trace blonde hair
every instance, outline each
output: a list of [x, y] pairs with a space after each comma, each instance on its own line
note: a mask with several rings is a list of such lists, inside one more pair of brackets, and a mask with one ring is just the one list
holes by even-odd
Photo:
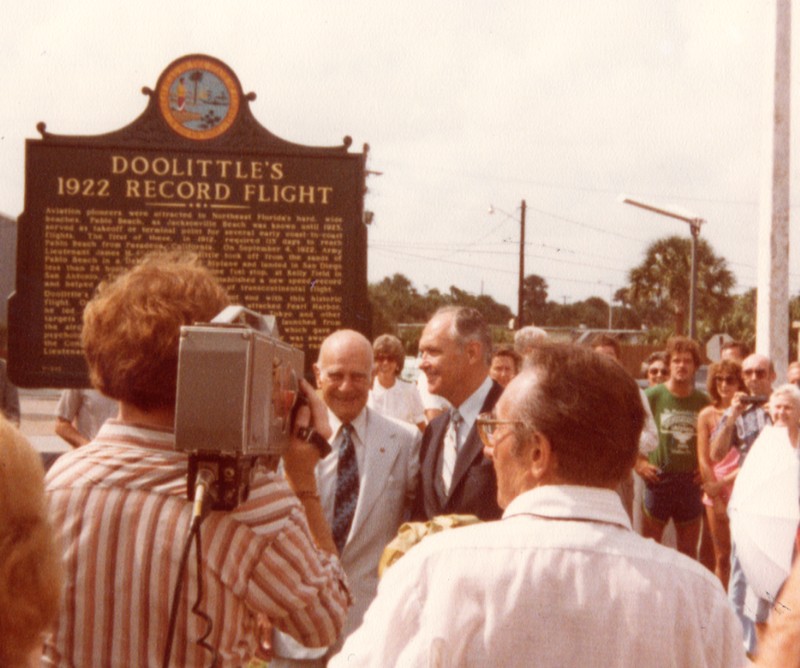
[[43, 633], [53, 626], [58, 616], [61, 596], [63, 569], [53, 530], [48, 519], [44, 490], [44, 471], [39, 455], [21, 433], [4, 418], [0, 417], [0, 665], [19, 665], [27, 662], [32, 654], [42, 643]]

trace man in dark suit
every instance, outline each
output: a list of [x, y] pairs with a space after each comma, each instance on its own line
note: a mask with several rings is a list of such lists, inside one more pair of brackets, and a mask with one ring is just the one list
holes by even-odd
[[484, 520], [498, 519], [502, 513], [497, 503], [496, 476], [491, 462], [483, 457], [483, 449], [475, 424], [478, 415], [492, 410], [503, 389], [489, 377], [492, 344], [488, 326], [482, 315], [475, 309], [460, 307], [445, 307], [437, 311], [427, 324], [420, 339], [421, 369], [427, 377], [429, 391], [448, 400], [453, 407], [430, 422], [424, 433], [420, 453], [420, 481], [413, 519], [423, 521], [442, 514], [473, 514]]

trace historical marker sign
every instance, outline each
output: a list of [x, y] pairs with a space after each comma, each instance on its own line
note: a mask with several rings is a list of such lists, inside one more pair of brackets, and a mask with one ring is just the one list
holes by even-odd
[[155, 91], [144, 89], [151, 99], [143, 115], [121, 131], [93, 137], [55, 136], [38, 125], [43, 139], [27, 141], [25, 209], [19, 220], [16, 291], [9, 300], [9, 369], [12, 379], [22, 387], [88, 385], [79, 339], [82, 310], [98, 282], [155, 249], [178, 246], [197, 250], [218, 276], [236, 302], [256, 311], [277, 316], [285, 341], [305, 350], [312, 361], [323, 338], [337, 327], [350, 327], [369, 334], [366, 270], [366, 232], [363, 223], [364, 153], [349, 153], [350, 137], [340, 146], [325, 148], [299, 146], [273, 136], [254, 119], [248, 108], [254, 94], [244, 95], [236, 77], [224, 63], [210, 57], [195, 55], [175, 60], [160, 77]]

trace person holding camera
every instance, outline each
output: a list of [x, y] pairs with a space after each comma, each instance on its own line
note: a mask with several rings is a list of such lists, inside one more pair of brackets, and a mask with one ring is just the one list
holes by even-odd
[[[760, 354], [750, 354], [742, 364], [742, 374], [747, 391], [734, 394], [730, 407], [725, 411], [711, 440], [711, 460], [718, 463], [724, 459], [732, 447], [736, 448], [740, 453], [739, 467], [743, 465], [747, 454], [764, 428], [772, 423], [767, 405], [776, 376], [773, 364], [769, 358]], [[728, 589], [729, 597], [743, 626], [745, 647], [749, 654], [755, 655], [757, 648], [757, 641], [753, 620], [745, 611], [745, 602], [748, 589], [746, 579], [737, 553], [735, 539], [731, 547], [731, 568]]]
[[[82, 344], [94, 387], [119, 403], [119, 418], [107, 421], [90, 444], [62, 455], [48, 472], [46, 484], [50, 513], [64, 549], [65, 599], [54, 635], [45, 644], [43, 666], [159, 666], [169, 645], [168, 628], [183, 546], [192, 520], [193, 504], [187, 498], [188, 457], [175, 449], [174, 425], [180, 326], [209, 321], [230, 303], [226, 292], [193, 253], [154, 253], [113, 281], [101, 284], [83, 314]], [[209, 511], [202, 525], [202, 562], [191, 557], [178, 607], [170, 666], [242, 666], [261, 650], [259, 628], [266, 620], [308, 646], [329, 646], [342, 630], [350, 597], [329, 527], [322, 514], [313, 470], [320, 456], [314, 446], [294, 436], [284, 459], [286, 481], [277, 473], [261, 469], [252, 478], [248, 498], [231, 512]], [[330, 434], [323, 405], [306, 382], [303, 389], [310, 406], [299, 409], [293, 432], [312, 426], [325, 437]], [[191, 609], [198, 600], [200, 615]]]

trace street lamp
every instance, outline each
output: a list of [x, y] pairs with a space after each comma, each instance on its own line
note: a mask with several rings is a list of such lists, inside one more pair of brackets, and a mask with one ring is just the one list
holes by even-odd
[[[519, 269], [518, 290], [517, 330], [524, 326], [524, 308], [523, 304], [524, 286], [524, 260], [525, 238], [526, 204], [525, 200], [521, 200], [521, 213], [519, 221], [520, 225]], [[489, 207], [489, 213], [492, 214], [497, 210], [513, 219], [515, 217], [491, 205]]]
[[608, 317], [608, 328], [609, 332], [612, 328], [613, 322], [613, 291], [614, 287], [613, 284], [606, 283], [602, 281], [598, 281], [598, 284], [603, 285], [609, 288]]
[[689, 308], [689, 337], [695, 340], [696, 330], [696, 312], [697, 254], [697, 242], [701, 225], [707, 221], [687, 211], [670, 210], [662, 206], [637, 200], [623, 194], [619, 196], [618, 200], [623, 203], [632, 205], [658, 214], [677, 219], [689, 224], [692, 238], [691, 249], [690, 303]]

